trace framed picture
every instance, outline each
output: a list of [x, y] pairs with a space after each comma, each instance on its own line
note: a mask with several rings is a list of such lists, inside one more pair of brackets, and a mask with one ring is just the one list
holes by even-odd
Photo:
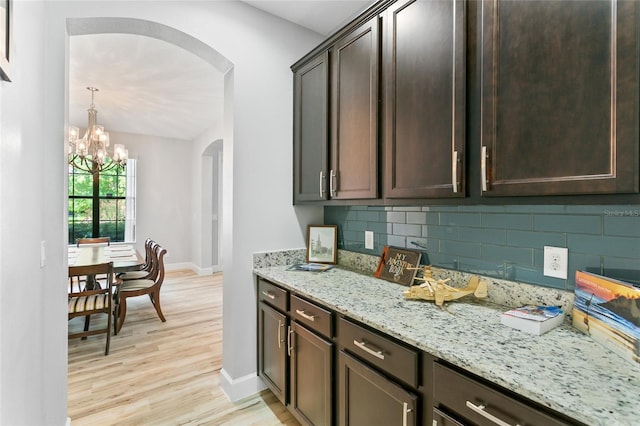
[[386, 246], [383, 249], [379, 263], [375, 273], [376, 277], [408, 286], [412, 284], [417, 272], [417, 268], [419, 267], [421, 258], [421, 252]]
[[307, 232], [307, 262], [335, 264], [337, 261], [337, 225], [309, 225]]
[[7, 81], [11, 81], [10, 76], [10, 66], [12, 50], [12, 14], [13, 0], [0, 0], [0, 79]]

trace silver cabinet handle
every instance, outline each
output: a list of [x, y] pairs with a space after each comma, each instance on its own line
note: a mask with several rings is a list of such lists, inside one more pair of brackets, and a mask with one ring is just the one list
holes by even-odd
[[293, 349], [292, 340], [293, 331], [291, 328], [291, 326], [288, 327], [287, 342], [287, 350], [288, 356], [290, 356], [291, 357]]
[[281, 334], [281, 328], [285, 327], [281, 320], [278, 320], [278, 337], [277, 335], [278, 343], [278, 347], [280, 350], [283, 340]]
[[324, 175], [323, 171], [320, 171], [319, 182], [319, 188], [320, 198], [323, 199], [324, 197], [324, 187], [323, 183], [324, 179]]
[[454, 149], [452, 156], [452, 180], [453, 192], [456, 193], [458, 192], [458, 166], [459, 158], [458, 151]]
[[266, 297], [271, 298], [269, 299], [275, 300], [275, 295], [273, 293], [265, 291], [262, 291], [262, 294]]
[[481, 188], [483, 192], [486, 192], [488, 187], [487, 182], [488, 182], [487, 177], [487, 147], [483, 145], [481, 151]]
[[362, 341], [354, 340], [353, 342], [357, 347], [370, 354], [384, 361], [385, 357], [382, 350], [376, 350], [369, 347], [368, 347], [366, 342]]
[[330, 196], [333, 197], [336, 195], [336, 185], [334, 185], [335, 180], [336, 182], [337, 177], [336, 173], [333, 169], [332, 171], [331, 169], [329, 179]]
[[316, 316], [307, 314], [304, 310], [298, 310], [297, 308], [296, 312], [297, 314], [306, 319], [311, 321], [315, 321]]
[[[485, 410], [487, 406], [483, 405], [476, 405], [471, 402], [467, 400], [466, 402], [466, 406], [478, 414], [499, 426], [511, 426], [510, 424], [489, 413]], [[519, 424], [515, 426], [520, 426]]]
[[407, 402], [403, 402], [403, 420], [402, 422], [403, 426], [407, 426], [408, 424], [408, 416], [412, 411], [412, 409], [408, 408], [408, 404]]

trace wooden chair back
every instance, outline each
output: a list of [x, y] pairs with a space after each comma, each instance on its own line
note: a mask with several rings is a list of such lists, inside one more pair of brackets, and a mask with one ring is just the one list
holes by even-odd
[[118, 302], [117, 311], [117, 330], [119, 332], [123, 325], [126, 315], [127, 307], [126, 298], [148, 295], [158, 315], [162, 322], [166, 321], [161, 309], [160, 300], [160, 291], [165, 275], [164, 255], [168, 252], [165, 248], [154, 242], [152, 249], [152, 264], [149, 277], [145, 279], [124, 281], [117, 291], [116, 298]]
[[[83, 331], [70, 333], [67, 338], [85, 338], [89, 336], [100, 334], [106, 334], [105, 356], [109, 354], [110, 337], [111, 333], [112, 319], [114, 313], [113, 304], [113, 284], [114, 280], [113, 271], [113, 262], [99, 264], [80, 266], [69, 266], [69, 279], [70, 287], [68, 295], [68, 320], [78, 317], [85, 316], [85, 326]], [[98, 275], [106, 277], [104, 289], [99, 287], [91, 289], [83, 288], [83, 281], [79, 278], [89, 276], [89, 275], [96, 276]], [[107, 314], [107, 327], [90, 330], [90, 316], [96, 314]]]
[[110, 237], [97, 237], [95, 238], [80, 238], [76, 239], [76, 243], [78, 247], [79, 246], [85, 244], [105, 244], [109, 246], [111, 241]]

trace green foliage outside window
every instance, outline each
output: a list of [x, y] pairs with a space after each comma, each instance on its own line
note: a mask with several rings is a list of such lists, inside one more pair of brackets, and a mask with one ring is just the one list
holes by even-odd
[[90, 173], [69, 166], [69, 212], [68, 219], [69, 243], [74, 242], [77, 238], [107, 236], [111, 237], [112, 242], [125, 241], [126, 196], [126, 167], [113, 169], [107, 172], [99, 173], [94, 187], [94, 176]]

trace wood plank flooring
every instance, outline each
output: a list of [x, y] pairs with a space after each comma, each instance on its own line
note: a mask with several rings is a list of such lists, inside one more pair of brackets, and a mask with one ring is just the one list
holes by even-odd
[[[162, 310], [168, 322], [161, 323], [147, 296], [128, 299], [127, 319], [119, 335], [111, 337], [110, 355], [104, 356], [105, 335], [93, 336], [86, 340], [74, 339], [68, 342], [68, 413], [72, 426], [97, 425], [298, 425], [295, 419], [269, 391], [232, 404], [219, 388], [219, 374], [222, 364], [222, 273], [201, 277], [189, 271], [168, 272], [161, 293]], [[82, 328], [84, 319], [78, 318], [69, 322], [69, 329]], [[91, 321], [100, 321], [98, 316]]]

